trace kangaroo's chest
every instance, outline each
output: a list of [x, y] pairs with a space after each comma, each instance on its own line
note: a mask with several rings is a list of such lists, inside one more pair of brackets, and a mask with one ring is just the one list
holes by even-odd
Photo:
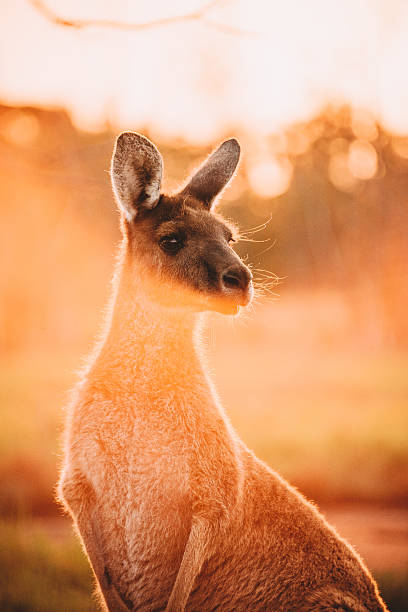
[[139, 581], [146, 582], [148, 576], [161, 576], [164, 581], [176, 579], [174, 575], [179, 565], [191, 525], [191, 507], [189, 483], [190, 469], [189, 447], [181, 426], [175, 427], [154, 415], [144, 418], [136, 414], [131, 417], [115, 419], [113, 415], [90, 434], [95, 451], [86, 458], [88, 471], [97, 502], [97, 522], [105, 554], [106, 563], [113, 580], [125, 592], [140, 589]]
[[93, 446], [97, 455], [97, 460], [91, 455], [84, 458], [87, 465], [87, 472], [92, 475], [92, 483], [99, 499], [113, 498], [142, 511], [147, 506], [151, 509], [156, 506], [167, 507], [185, 497], [188, 491], [191, 447], [180, 423], [174, 423], [152, 411], [148, 416], [144, 411], [124, 415], [111, 415], [99, 424], [91, 434]]

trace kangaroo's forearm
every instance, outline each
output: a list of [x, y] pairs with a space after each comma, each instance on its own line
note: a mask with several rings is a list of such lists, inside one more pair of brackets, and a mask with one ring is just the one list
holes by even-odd
[[212, 540], [211, 531], [211, 527], [205, 520], [194, 518], [189, 536], [177, 577], [174, 585], [166, 608], [166, 612], [183, 612], [185, 608], [189, 595], [193, 587], [195, 579], [199, 573], [204, 562], [210, 553]]

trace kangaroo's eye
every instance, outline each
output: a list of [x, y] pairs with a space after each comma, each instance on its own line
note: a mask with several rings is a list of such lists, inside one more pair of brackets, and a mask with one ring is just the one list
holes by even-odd
[[179, 235], [170, 235], [166, 236], [160, 237], [159, 244], [160, 247], [165, 253], [173, 255], [177, 253], [183, 246], [183, 243]]

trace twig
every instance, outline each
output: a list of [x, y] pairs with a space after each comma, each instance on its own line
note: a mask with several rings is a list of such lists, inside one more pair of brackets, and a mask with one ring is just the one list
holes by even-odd
[[42, 0], [28, 0], [29, 3], [46, 19], [55, 25], [77, 29], [81, 29], [92, 27], [119, 29], [125, 31], [139, 31], [179, 23], [197, 21], [201, 21], [208, 26], [215, 28], [225, 33], [240, 36], [257, 36], [257, 32], [252, 32], [231, 26], [211, 19], [205, 16], [217, 5], [220, 4], [220, 0], [212, 0], [206, 3], [198, 10], [183, 15], [172, 17], [165, 17], [145, 22], [133, 23], [128, 23], [114, 20], [94, 19], [83, 19], [63, 18], [56, 13]]

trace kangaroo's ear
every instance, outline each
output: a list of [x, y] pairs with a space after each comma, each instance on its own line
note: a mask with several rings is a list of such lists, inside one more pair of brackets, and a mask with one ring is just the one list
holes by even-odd
[[216, 197], [223, 189], [231, 179], [238, 163], [240, 155], [240, 147], [237, 139], [231, 139], [222, 143], [209, 157], [192, 177], [184, 189], [182, 190], [181, 195], [190, 195], [203, 202], [206, 208], [210, 209], [213, 202]]
[[153, 209], [159, 201], [163, 166], [162, 157], [153, 143], [142, 135], [132, 132], [124, 132], [117, 139], [113, 154], [111, 166], [111, 177], [113, 190], [120, 208], [128, 221], [132, 221], [140, 208]]

